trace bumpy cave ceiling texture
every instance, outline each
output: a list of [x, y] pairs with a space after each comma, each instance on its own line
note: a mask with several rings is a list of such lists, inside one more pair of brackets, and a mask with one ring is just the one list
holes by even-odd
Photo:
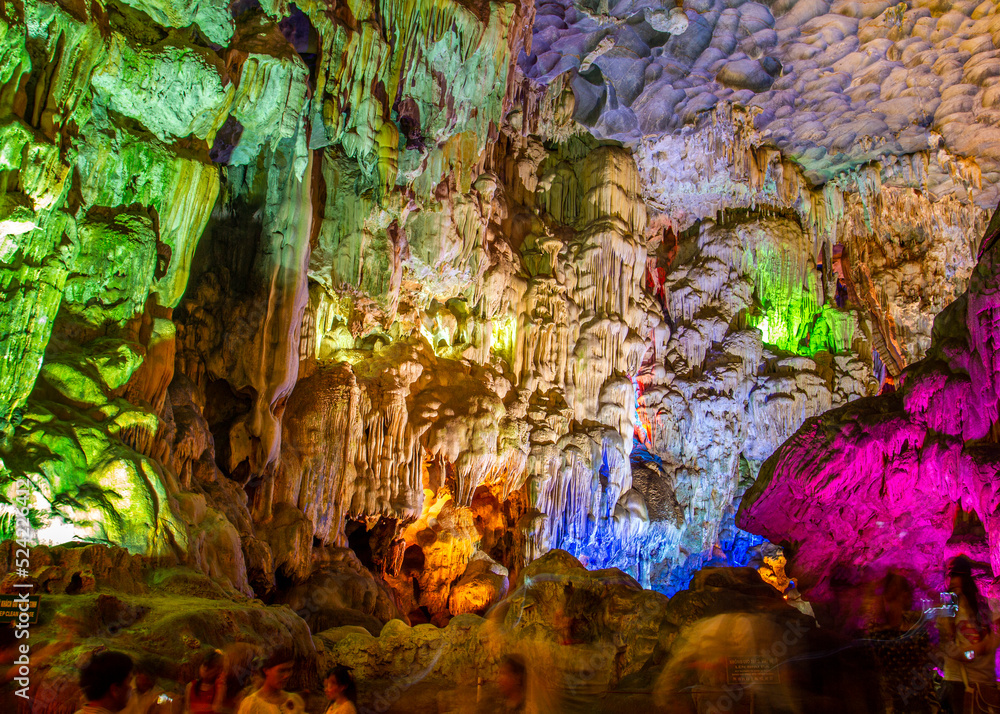
[[[1000, 7], [991, 0], [663, 0], [521, 0], [511, 3], [482, 0], [4, 0], [0, 6], [0, 409], [4, 538], [14, 538], [26, 497], [38, 589], [71, 609], [69, 592], [114, 590], [126, 621], [211, 642], [198, 618], [210, 609], [249, 639], [284, 637], [384, 675], [395, 650], [447, 640], [451, 649], [427, 671], [454, 672], [474, 648], [489, 607], [529, 599], [525, 581], [559, 590], [562, 579], [604, 594], [595, 607], [625, 635], [606, 686], [641, 668], [665, 636], [659, 622], [703, 565], [744, 565], [770, 543], [783, 545], [800, 590], [816, 603], [896, 570], [930, 593], [949, 554], [968, 552], [987, 591], [1000, 567], [1000, 253], [990, 215], [1000, 199]], [[544, 613], [517, 620], [540, 626]]]

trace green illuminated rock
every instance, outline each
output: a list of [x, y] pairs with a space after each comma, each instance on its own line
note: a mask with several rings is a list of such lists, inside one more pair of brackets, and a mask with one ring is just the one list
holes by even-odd
[[67, 399], [84, 405], [101, 406], [113, 400], [113, 392], [126, 385], [142, 361], [144, 352], [140, 346], [119, 340], [105, 338], [96, 340], [88, 344], [85, 349], [75, 350], [63, 349], [56, 355], [47, 358], [41, 372], [41, 379]]
[[12, 412], [23, 405], [38, 373], [60, 303], [68, 272], [67, 265], [71, 256], [57, 249], [64, 236], [63, 228], [72, 224], [64, 214], [57, 214], [44, 228], [35, 228], [9, 238], [4, 252], [11, 257], [0, 266], [0, 359], [5, 366], [0, 372], [0, 425], [5, 426], [11, 418]]
[[[44, 541], [80, 539], [115, 543], [142, 554], [163, 553], [194, 538], [191, 557], [210, 570], [245, 573], [238, 541], [252, 543], [254, 562], [267, 563], [246, 515], [175, 495], [174, 475], [189, 487], [193, 470], [208, 480], [214, 439], [192, 427], [187, 414], [164, 395], [175, 370], [211, 364], [213, 376], [252, 394], [251, 405], [234, 423], [230, 459], [245, 454], [254, 471], [273, 467], [280, 452], [280, 419], [295, 380], [310, 277], [335, 290], [351, 284], [375, 298], [387, 326], [395, 319], [405, 270], [414, 269], [434, 284], [427, 293], [474, 292], [475, 272], [485, 269], [483, 227], [489, 200], [464, 199], [456, 212], [432, 195], [444, 180], [467, 192], [491, 131], [501, 124], [513, 56], [516, 6], [502, 2], [475, 10], [447, 0], [385, 7], [353, 2], [334, 13], [327, 3], [302, 3], [318, 52], [288, 40], [290, 6], [265, 2], [263, 9], [176, 0], [125, 0], [128, 5], [35, 3], [0, 8], [0, 300], [0, 457], [5, 468], [3, 492], [9, 501], [14, 478], [32, 482], [32, 519]], [[238, 206], [249, 213], [234, 223], [248, 249], [234, 259], [235, 282], [225, 284], [244, 298], [207, 306], [227, 328], [224, 341], [201, 358], [192, 343], [202, 337], [174, 324], [185, 294], [202, 234]], [[441, 312], [430, 331], [447, 335], [445, 351], [461, 356], [470, 330], [490, 330], [472, 321], [460, 300]], [[318, 212], [316, 197], [325, 187], [330, 205]], [[434, 278], [442, 254], [454, 265]], [[462, 224], [456, 234], [438, 235], [451, 221]], [[343, 347], [356, 346], [344, 319]], [[399, 174], [400, 151], [406, 152], [409, 171]], [[407, 250], [407, 228], [413, 233], [416, 256]], [[426, 199], [428, 217], [411, 220]], [[309, 150], [327, 148], [328, 162]], [[209, 530], [228, 546], [205, 540]], [[245, 580], [234, 576], [237, 589], [248, 591]], [[331, 261], [309, 261], [311, 251]]]
[[139, 346], [112, 339], [99, 339], [78, 350], [64, 349], [46, 361], [20, 427], [0, 448], [0, 456], [6, 469], [1, 493], [9, 503], [17, 494], [17, 481], [27, 479], [35, 489], [29, 495], [32, 521], [39, 542], [50, 544], [79, 540], [117, 544], [141, 554], [164, 554], [185, 543], [185, 530], [170, 508], [166, 480], [159, 465], [125, 445], [121, 439], [126, 430], [157, 430], [157, 418], [114, 395], [125, 385], [143, 360]]
[[[297, 55], [278, 57], [252, 52], [242, 64], [240, 82], [233, 101], [233, 115], [244, 129], [229, 163], [235, 165], [255, 163], [263, 148], [275, 148], [280, 140], [293, 138], [299, 130], [302, 115], [307, 104], [308, 70]], [[306, 152], [304, 132], [296, 154], [300, 161], [304, 161]]]
[[[19, 78], [21, 74], [30, 68], [30, 62], [25, 45], [25, 29], [8, 16], [6, 8], [2, 8], [0, 12], [0, 86], [4, 86], [13, 79]], [[13, 92], [5, 91], [0, 93], [0, 118], [10, 112], [13, 98]]]
[[156, 266], [156, 236], [148, 216], [121, 213], [104, 216], [95, 213], [78, 224], [77, 237], [80, 248], [64, 288], [64, 298], [67, 310], [94, 325], [125, 322], [141, 311], [150, 291]]
[[[219, 174], [216, 168], [199, 159], [174, 152], [155, 140], [143, 139], [126, 131], [110, 128], [97, 130], [96, 126], [81, 142], [76, 166], [81, 182], [81, 191], [85, 206], [116, 207], [137, 204], [155, 209], [158, 215], [159, 239], [170, 251], [165, 273], [153, 286], [161, 304], [172, 308], [179, 301], [187, 285], [191, 260], [219, 193]], [[98, 126], [108, 126], [108, 117], [96, 106], [93, 121]]]
[[28, 411], [21, 427], [3, 457], [9, 471], [2, 489], [7, 500], [17, 495], [16, 479], [28, 478], [35, 490], [31, 494], [31, 521], [36, 528], [38, 543], [55, 544], [77, 540], [118, 544], [140, 554], [163, 554], [172, 552], [173, 544], [183, 545], [185, 529], [171, 512], [158, 466], [153, 461], [130, 450], [101, 427], [80, 415], [69, 425], [43, 406]]
[[222, 62], [208, 49], [169, 45], [153, 48], [136, 48], [122, 34], [116, 33], [111, 36], [106, 61], [93, 72], [92, 83], [96, 95], [109, 109], [139, 121], [163, 142], [192, 135], [211, 141], [228, 114], [235, 86], [224, 84]]
[[195, 24], [214, 43], [225, 45], [233, 35], [233, 22], [227, 3], [214, 0], [207, 2], [195, 0], [153, 0], [124, 0], [128, 5], [147, 14], [155, 22], [165, 27], [183, 28]]

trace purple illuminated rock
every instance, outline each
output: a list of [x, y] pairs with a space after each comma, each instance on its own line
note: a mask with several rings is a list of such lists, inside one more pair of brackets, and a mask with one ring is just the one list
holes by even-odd
[[773, 82], [773, 77], [762, 67], [760, 62], [747, 58], [727, 62], [716, 76], [716, 81], [725, 86], [735, 89], [748, 89], [758, 93], [767, 90]]

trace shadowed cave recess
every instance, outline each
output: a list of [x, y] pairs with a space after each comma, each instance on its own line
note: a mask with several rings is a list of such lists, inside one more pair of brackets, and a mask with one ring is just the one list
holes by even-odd
[[[1000, 82], [1000, 5], [992, 0], [301, 0], [0, 0], [0, 666], [3, 712], [72, 713], [82, 704], [78, 676], [98, 648], [123, 652], [150, 671], [164, 701], [132, 714], [182, 714], [183, 691], [209, 650], [220, 649], [233, 697], [214, 711], [253, 714], [238, 702], [262, 684], [253, 674], [278, 649], [293, 661], [288, 714], [325, 711], [324, 677], [333, 665], [351, 666], [361, 712], [939, 712], [958, 667], [994, 663], [1000, 602]], [[983, 613], [976, 655], [956, 664], [952, 631], [977, 608]], [[37, 615], [22, 642], [10, 598], [38, 596]], [[31, 675], [16, 679], [19, 643], [31, 645]], [[969, 575], [960, 584], [947, 576], [956, 556]]]

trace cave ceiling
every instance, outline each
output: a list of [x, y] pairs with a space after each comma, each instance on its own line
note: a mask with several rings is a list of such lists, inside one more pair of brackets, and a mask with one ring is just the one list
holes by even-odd
[[[765, 461], [810, 418], [877, 393], [930, 353], [934, 317], [968, 289], [1000, 177], [1000, 10], [991, 0], [820, 0], [640, 2], [270, 1], [67, 1], [0, 4], [0, 394], [2, 489], [11, 504], [24, 476], [31, 482], [30, 519], [40, 542], [95, 541], [190, 564], [240, 593], [262, 595], [318, 577], [317, 564], [348, 547], [396, 598], [391, 607], [435, 617], [481, 610], [506, 592], [507, 577], [556, 547], [591, 567], [619, 567], [647, 586], [672, 594], [705, 562], [738, 562], [761, 537], [789, 538], [776, 505], [756, 505], [754, 536], [737, 528], [735, 511]], [[13, 506], [7, 504], [0, 534], [13, 535]]]

